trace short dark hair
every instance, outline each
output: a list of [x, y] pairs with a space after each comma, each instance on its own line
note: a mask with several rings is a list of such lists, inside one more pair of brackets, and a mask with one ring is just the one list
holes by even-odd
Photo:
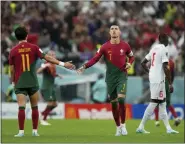
[[27, 32], [26, 28], [22, 26], [21, 26], [15, 29], [15, 35], [17, 40], [25, 40], [27, 36], [28, 33]]
[[160, 33], [159, 36], [159, 42], [163, 42], [164, 40], [168, 39], [168, 35], [165, 33]]

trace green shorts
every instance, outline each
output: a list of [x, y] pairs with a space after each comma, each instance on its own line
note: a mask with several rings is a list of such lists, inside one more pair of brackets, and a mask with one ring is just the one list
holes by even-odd
[[39, 89], [39, 88], [37, 85], [36, 87], [24, 88], [15, 88], [15, 94], [23, 94], [27, 96], [27, 95], [30, 96], [31, 96], [36, 93]]
[[43, 89], [42, 88], [41, 93], [45, 101], [56, 101], [56, 97], [55, 90], [52, 88], [48, 88], [50, 89]]
[[124, 81], [121, 81], [117, 83], [107, 83], [108, 95], [109, 93], [110, 99], [111, 101], [116, 99], [118, 96], [118, 94], [122, 94], [126, 95], [127, 84], [127, 80], [122, 80]]
[[171, 94], [169, 90], [169, 84], [167, 80], [165, 82], [166, 96], [166, 103], [167, 107], [171, 105]]

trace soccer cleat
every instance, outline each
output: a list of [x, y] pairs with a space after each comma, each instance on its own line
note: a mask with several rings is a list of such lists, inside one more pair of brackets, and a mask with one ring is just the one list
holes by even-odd
[[44, 120], [40, 120], [41, 125], [46, 125], [44, 126], [50, 125], [51, 125], [51, 124]]
[[123, 127], [122, 125], [121, 130], [121, 134], [123, 135], [127, 135], [128, 133], [126, 127]]
[[175, 119], [174, 125], [177, 126], [181, 123], [181, 119], [180, 118], [176, 118], [178, 119]]
[[146, 134], [150, 134], [151, 133], [143, 129], [137, 128], [136, 133]]
[[115, 136], [121, 136], [122, 132], [122, 131], [121, 127], [117, 127]]
[[172, 129], [168, 130], [167, 129], [167, 134], [178, 134], [179, 132]]
[[16, 135], [13, 136], [15, 137], [23, 137], [24, 135], [24, 133], [19, 133]]
[[41, 136], [36, 132], [32, 132], [32, 136], [39, 137], [37, 136]]
[[156, 127], [159, 127], [160, 126], [160, 122], [158, 121], [155, 122]]

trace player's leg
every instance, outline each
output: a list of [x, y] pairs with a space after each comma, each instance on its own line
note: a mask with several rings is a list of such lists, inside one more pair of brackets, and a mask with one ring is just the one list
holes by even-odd
[[32, 132], [32, 136], [39, 136], [38, 132], [37, 131], [38, 127], [39, 115], [38, 106], [39, 94], [38, 89], [40, 88], [36, 87], [34, 88], [30, 88], [29, 92], [30, 100], [32, 111], [32, 126], [33, 128]]
[[154, 110], [158, 104], [159, 103], [155, 100], [158, 99], [159, 91], [160, 91], [159, 86], [159, 84], [151, 83], [150, 84], [151, 100], [151, 101], [147, 107], [144, 113], [144, 115], [140, 124], [136, 131], [138, 133], [150, 133], [146, 131], [145, 132], [144, 128], [146, 121], [150, 118], [154, 111]]
[[25, 114], [26, 98], [27, 92], [23, 89], [15, 89], [15, 93], [17, 97], [18, 106], [19, 106], [18, 116], [19, 132], [16, 136], [15, 134], [15, 137], [20, 137], [24, 136], [24, 130]]
[[51, 124], [46, 121], [47, 119], [47, 117], [52, 110], [56, 107], [57, 107], [56, 96], [54, 90], [55, 89], [49, 89], [47, 90], [42, 90], [42, 94], [45, 100], [46, 102], [47, 100], [47, 105], [45, 109], [41, 114], [42, 114], [41, 120], [41, 124], [44, 125], [49, 125]]
[[119, 114], [121, 119], [121, 123], [122, 135], [127, 135], [128, 133], [126, 127], [125, 121], [126, 117], [126, 110], [125, 101], [126, 95], [127, 83], [127, 79], [125, 75], [123, 78], [120, 78], [120, 81], [117, 86], [117, 95], [119, 106]]
[[166, 109], [166, 102], [162, 102], [164, 103], [159, 104], [159, 111], [161, 119], [162, 119], [167, 131], [167, 133], [180, 133], [172, 129], [169, 123], [168, 118], [167, 112]]
[[172, 106], [169, 102], [169, 104], [167, 104], [167, 107], [172, 114], [175, 120], [174, 125], [177, 126], [181, 123], [181, 119], [178, 117], [173, 105]]
[[144, 113], [144, 115], [141, 121], [139, 126], [136, 131], [138, 133], [150, 133], [146, 131], [145, 131], [144, 127], [147, 121], [148, 120], [149, 120], [154, 111], [154, 110], [158, 104], [153, 102], [150, 102], [146, 109]]
[[177, 126], [180, 124], [181, 120], [178, 118], [177, 113], [176, 113], [174, 108], [172, 104], [171, 106], [171, 95], [169, 91], [169, 84], [167, 80], [166, 80], [165, 84], [166, 92], [166, 101], [167, 107], [172, 114], [175, 119], [174, 125]]
[[155, 115], [155, 124], [156, 126], [160, 126], [159, 117], [159, 107], [158, 104], [154, 111]]
[[120, 122], [119, 111], [119, 105], [118, 104], [116, 91], [115, 89], [112, 93], [109, 93], [110, 97], [111, 107], [112, 105], [112, 113], [116, 126], [116, 132], [115, 136], [120, 136], [121, 134]]

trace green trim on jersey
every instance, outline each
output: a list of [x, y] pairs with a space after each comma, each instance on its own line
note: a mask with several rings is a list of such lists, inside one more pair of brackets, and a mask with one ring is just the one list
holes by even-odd
[[38, 81], [36, 73], [36, 61], [30, 65], [30, 71], [27, 71], [23, 72], [19, 78], [18, 82], [16, 83], [15, 88], [26, 88], [35, 87], [39, 87]]

